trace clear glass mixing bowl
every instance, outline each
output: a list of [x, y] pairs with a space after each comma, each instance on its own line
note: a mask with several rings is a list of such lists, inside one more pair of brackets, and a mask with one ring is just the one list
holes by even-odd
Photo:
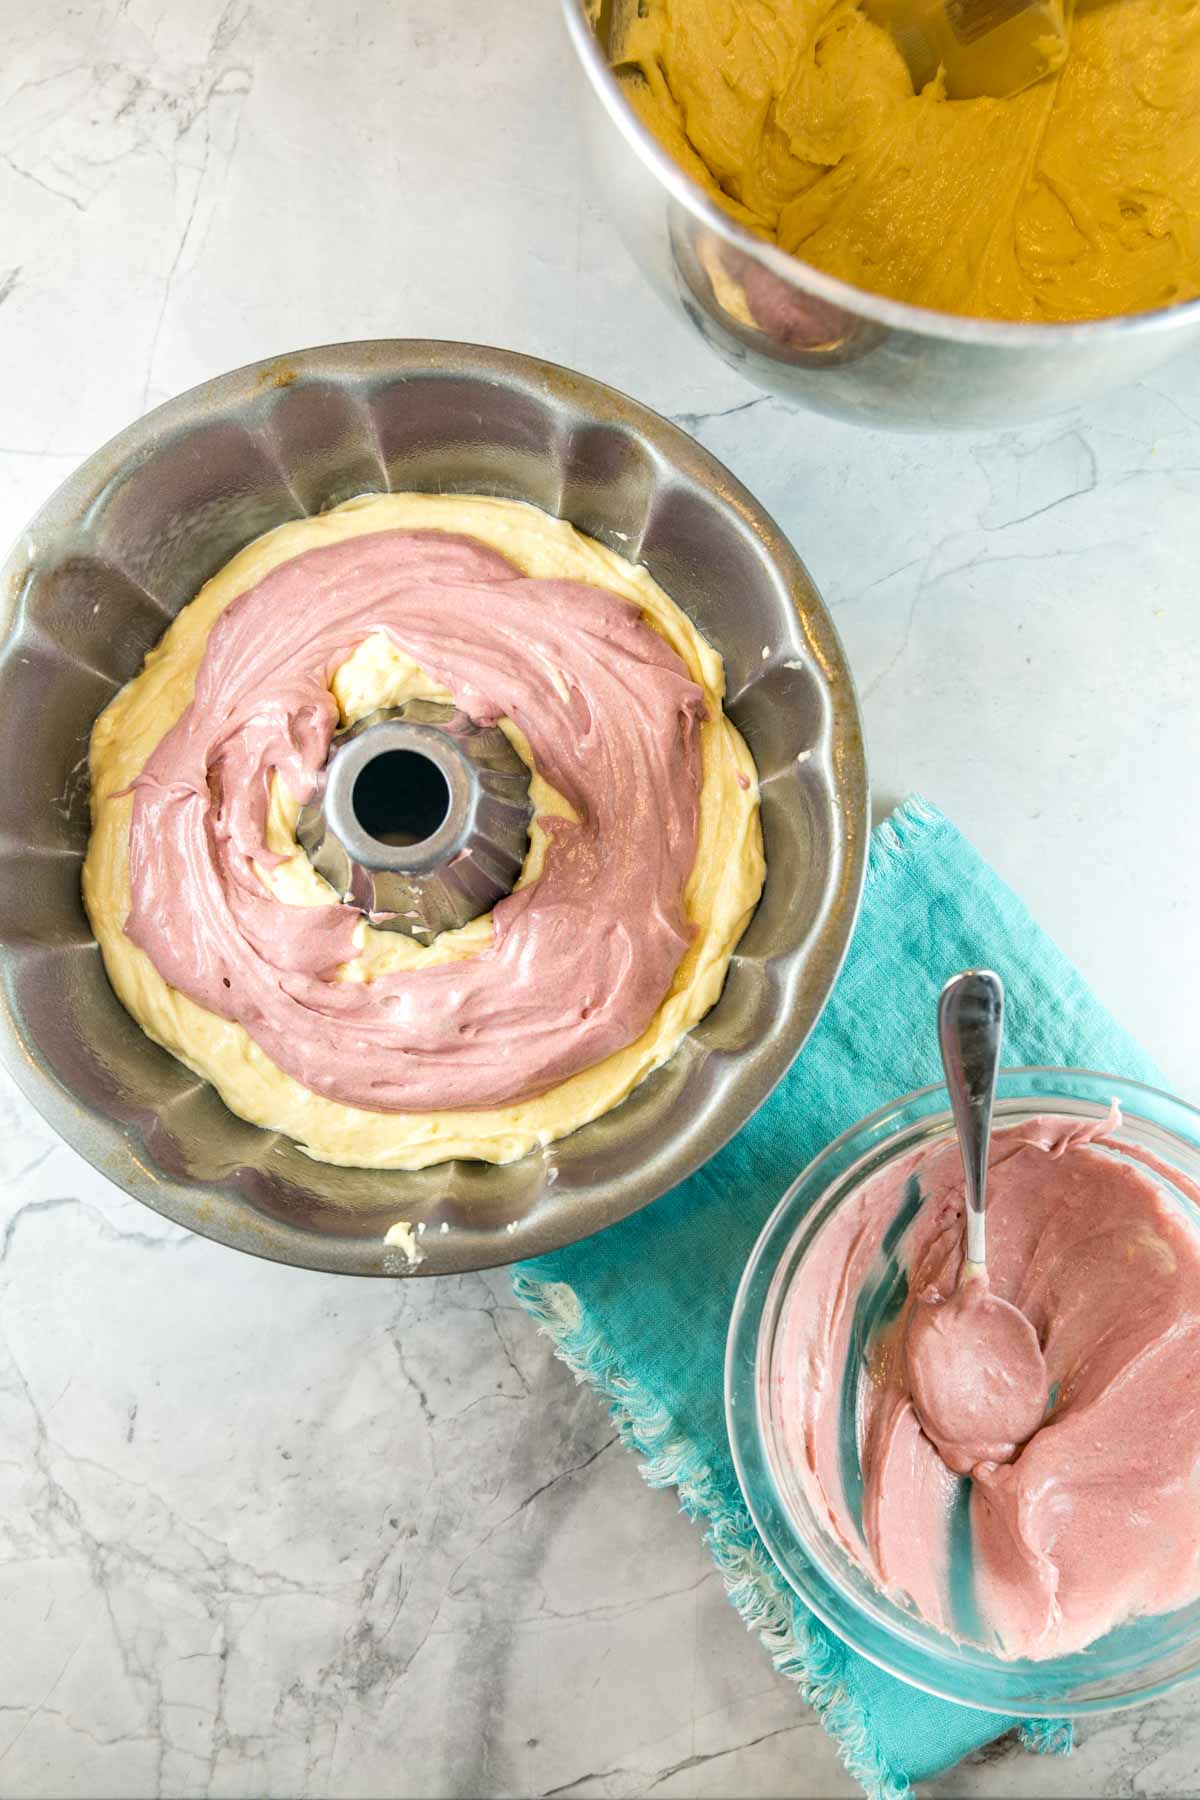
[[[727, 1421], [734, 1460], [748, 1508], [777, 1565], [805, 1604], [860, 1653], [913, 1685], [958, 1702], [1019, 1716], [1082, 1714], [1145, 1700], [1200, 1672], [1200, 1600], [1173, 1613], [1129, 1621], [1079, 1653], [1042, 1661], [1007, 1660], [980, 1646], [954, 1641], [878, 1589], [833, 1536], [807, 1499], [797, 1472], [783, 1452], [784, 1439], [777, 1411], [778, 1329], [791, 1285], [817, 1235], [834, 1212], [869, 1178], [920, 1147], [935, 1148], [953, 1133], [946, 1089], [940, 1085], [920, 1090], [875, 1112], [836, 1140], [796, 1179], [765, 1226], [742, 1278], [731, 1319], [726, 1360]], [[1122, 1109], [1122, 1127], [1117, 1137], [1156, 1159], [1159, 1180], [1200, 1225], [1200, 1211], [1186, 1189], [1200, 1182], [1200, 1112], [1174, 1097], [1123, 1078], [1077, 1070], [1035, 1068], [1003, 1071], [998, 1086], [997, 1127], [1012, 1125], [1046, 1112], [1075, 1119], [1104, 1118], [1114, 1098]], [[1160, 1170], [1176, 1171], [1184, 1180], [1176, 1187]]]

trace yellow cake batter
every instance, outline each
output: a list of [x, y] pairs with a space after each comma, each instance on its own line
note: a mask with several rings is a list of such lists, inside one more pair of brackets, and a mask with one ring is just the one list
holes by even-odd
[[[84, 899], [116, 993], [145, 1031], [217, 1088], [234, 1113], [285, 1133], [321, 1160], [352, 1166], [414, 1168], [455, 1157], [505, 1162], [565, 1135], [616, 1105], [648, 1072], [662, 1064], [718, 997], [733, 950], [758, 899], [764, 875], [755, 766], [745, 744], [721, 710], [724, 681], [721, 659], [647, 573], [538, 509], [492, 498], [414, 495], [362, 496], [328, 513], [277, 528], [238, 554], [178, 617], [135, 678], [97, 720], [90, 751], [93, 831], [83, 875]], [[272, 1063], [242, 1026], [218, 1017], [170, 987], [123, 929], [130, 901], [127, 843], [132, 800], [123, 790], [141, 772], [151, 752], [187, 706], [209, 633], [224, 607], [280, 564], [315, 546], [391, 528], [443, 530], [468, 535], [497, 550], [529, 576], [587, 581], [630, 599], [677, 652], [704, 693], [709, 720], [700, 727], [702, 774], [696, 858], [684, 899], [696, 933], [664, 1002], [639, 1040], [534, 1099], [490, 1110], [412, 1114], [371, 1112], [315, 1095]], [[331, 684], [344, 723], [407, 698], [450, 699], [382, 634], [368, 639], [338, 669]], [[370, 980], [386, 970], [475, 955], [492, 941], [489, 915], [422, 946], [402, 934], [358, 926], [358, 955], [339, 972], [342, 980]], [[287, 860], [259, 874], [281, 899], [300, 905], [330, 905], [332, 895], [295, 841], [296, 803], [277, 780], [273, 789], [269, 841]], [[570, 808], [533, 770], [531, 792], [537, 813], [569, 813]], [[535, 822], [522, 882], [536, 878], [544, 854], [545, 838]], [[504, 725], [520, 753], [530, 762], [528, 746], [514, 727]]]
[[1200, 295], [1200, 0], [1094, 0], [1074, 18], [1069, 58], [1059, 72], [1011, 99], [947, 100], [941, 79], [915, 94], [908, 70], [889, 35], [852, 0], [628, 0], [614, 40], [626, 94], [674, 159], [740, 222], [820, 269], [863, 289], [944, 311], [1031, 322], [1085, 320], [1167, 306]]

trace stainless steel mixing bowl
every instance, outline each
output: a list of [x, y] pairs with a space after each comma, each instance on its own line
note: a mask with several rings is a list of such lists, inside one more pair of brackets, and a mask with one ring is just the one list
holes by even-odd
[[608, 64], [607, 34], [615, 10], [612, 0], [561, 0], [567, 29], [588, 87], [582, 118], [593, 182], [633, 257], [661, 294], [691, 322], [706, 342], [757, 384], [780, 397], [852, 422], [927, 430], [1018, 423], [1067, 409], [1148, 373], [1182, 351], [1200, 347], [1200, 300], [1150, 313], [1076, 325], [1024, 325], [965, 318], [891, 301], [832, 278], [749, 233], [722, 211], [683, 173], [635, 116]]
[[[56, 1129], [106, 1176], [168, 1217], [229, 1245], [302, 1266], [361, 1274], [456, 1272], [541, 1253], [593, 1232], [651, 1201], [699, 1166], [745, 1121], [799, 1051], [832, 985], [852, 928], [866, 859], [867, 793], [859, 714], [833, 626], [795, 552], [742, 486], [687, 436], [627, 398], [567, 370], [496, 350], [446, 343], [381, 341], [314, 350], [233, 372], [175, 399], [130, 427], [87, 462], [33, 519], [4, 569], [0, 701], [0, 1054], [22, 1089]], [[720, 1002], [671, 1059], [613, 1112], [541, 1152], [500, 1168], [458, 1161], [414, 1173], [355, 1171], [314, 1162], [288, 1140], [234, 1118], [212, 1088], [144, 1036], [110, 989], [80, 901], [79, 876], [88, 833], [86, 751], [93, 719], [208, 576], [261, 532], [368, 490], [492, 493], [538, 504], [647, 567], [725, 655], [732, 716], [748, 738], [760, 769], [768, 873], [763, 899], [734, 958]], [[412, 1226], [419, 1262], [385, 1241], [399, 1220]]]

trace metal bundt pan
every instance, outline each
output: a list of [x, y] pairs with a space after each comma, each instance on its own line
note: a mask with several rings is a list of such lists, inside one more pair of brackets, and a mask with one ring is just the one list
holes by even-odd
[[[27, 527], [4, 570], [0, 702], [0, 974], [0, 1053], [20, 1087], [61, 1135], [112, 1181], [176, 1222], [236, 1248], [304, 1267], [359, 1274], [442, 1273], [484, 1267], [550, 1251], [622, 1218], [668, 1190], [713, 1155], [762, 1101], [802, 1047], [834, 982], [855, 919], [867, 848], [867, 786], [857, 703], [834, 628], [802, 564], [780, 531], [724, 468], [678, 429], [611, 389], [562, 368], [492, 349], [438, 342], [379, 341], [322, 348], [241, 369], [174, 399], [121, 433], [74, 474]], [[730, 714], [746, 736], [760, 768], [767, 871], [765, 894], [733, 960], [721, 1000], [670, 1060], [614, 1111], [546, 1149], [502, 1168], [456, 1161], [415, 1173], [354, 1171], [313, 1162], [288, 1140], [234, 1118], [212, 1089], [145, 1037], [111, 992], [80, 901], [80, 869], [88, 832], [86, 753], [92, 721], [206, 579], [262, 531], [369, 490], [491, 493], [534, 503], [646, 566], [725, 656]], [[384, 1239], [397, 1220], [412, 1224], [423, 1259], [414, 1265]]]

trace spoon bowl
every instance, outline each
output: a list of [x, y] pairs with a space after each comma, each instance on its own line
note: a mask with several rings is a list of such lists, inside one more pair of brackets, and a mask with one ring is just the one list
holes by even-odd
[[909, 1316], [905, 1344], [908, 1376], [914, 1405], [922, 1427], [948, 1468], [967, 1475], [980, 1463], [1008, 1463], [1045, 1418], [1049, 1389], [1046, 1365], [1035, 1328], [1018, 1308], [988, 1288], [985, 1280], [973, 1279], [961, 1283], [947, 1300], [937, 1293], [919, 1297]]

